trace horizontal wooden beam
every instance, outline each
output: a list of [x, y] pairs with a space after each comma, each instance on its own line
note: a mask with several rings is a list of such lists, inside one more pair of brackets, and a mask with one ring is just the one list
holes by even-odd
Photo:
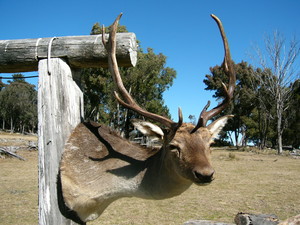
[[[87, 36], [71, 36], [52, 38], [25, 39], [13, 40], [0, 40], [0, 73], [10, 73], [21, 72], [38, 71], [38, 61], [42, 59], [47, 59], [49, 52], [52, 58], [62, 58], [73, 68], [89, 68], [108, 67], [106, 51], [102, 43], [102, 35], [91, 35]], [[137, 59], [137, 48], [136, 37], [134, 33], [117, 33], [117, 58], [119, 66], [126, 67], [135, 66]]]

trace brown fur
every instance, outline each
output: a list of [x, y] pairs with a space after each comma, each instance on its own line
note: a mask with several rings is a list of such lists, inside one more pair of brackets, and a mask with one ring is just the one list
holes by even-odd
[[160, 150], [149, 149], [129, 142], [107, 127], [102, 125], [91, 123], [81, 123], [74, 130], [66, 144], [60, 167], [62, 190], [65, 203], [70, 209], [75, 211], [83, 222], [96, 219], [105, 209], [109, 204], [119, 198], [132, 196], [153, 199], [162, 199], [172, 197], [180, 194], [188, 188], [192, 183], [201, 184], [209, 183], [211, 180], [205, 181], [194, 174], [201, 174], [208, 177], [213, 174], [213, 170], [210, 161], [210, 152], [209, 145], [213, 134], [206, 128], [200, 128], [197, 132], [190, 134], [193, 128], [192, 124], [183, 124], [177, 131], [170, 143], [166, 142]]

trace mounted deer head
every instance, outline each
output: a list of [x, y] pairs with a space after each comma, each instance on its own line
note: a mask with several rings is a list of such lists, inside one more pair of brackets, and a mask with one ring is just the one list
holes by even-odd
[[75, 211], [82, 221], [94, 220], [102, 213], [109, 204], [119, 198], [132, 196], [153, 199], [162, 199], [172, 197], [180, 194], [184, 191], [193, 183], [200, 185], [208, 184], [213, 180], [214, 170], [210, 161], [210, 145], [232, 115], [223, 116], [206, 126], [207, 121], [224, 110], [232, 99], [236, 80], [228, 44], [221, 22], [216, 16], [212, 15], [213, 19], [217, 22], [223, 40], [225, 52], [223, 67], [229, 78], [229, 86], [223, 85], [226, 96], [222, 103], [207, 112], [210, 102], [205, 106], [200, 115], [197, 125], [183, 122], [181, 108], [178, 112], [179, 118], [177, 123], [168, 118], [149, 112], [138, 105], [125, 88], [120, 75], [116, 58], [116, 31], [121, 15], [119, 15], [113, 25], [107, 42], [103, 33], [103, 43], [108, 53], [109, 67], [120, 96], [115, 91], [115, 97], [121, 105], [136, 112], [141, 115], [162, 125], [162, 128], [145, 121], [134, 121], [134, 125], [144, 134], [155, 136], [162, 140], [162, 147], [158, 150], [147, 148], [131, 143], [106, 127], [95, 123], [81, 123], [74, 130], [66, 144], [60, 167], [62, 189], [65, 203], [71, 210]]

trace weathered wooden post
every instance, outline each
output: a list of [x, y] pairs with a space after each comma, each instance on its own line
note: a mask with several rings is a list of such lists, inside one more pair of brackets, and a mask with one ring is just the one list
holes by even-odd
[[[38, 69], [39, 73], [38, 96], [39, 142], [39, 225], [50, 225], [57, 224], [62, 225], [81, 224], [74, 214], [70, 213], [63, 202], [60, 186], [59, 171], [59, 164], [65, 142], [72, 130], [83, 118], [83, 95], [78, 85], [74, 80], [79, 80], [78, 78], [81, 68], [96, 67], [107, 67], [107, 54], [101, 41], [101, 35], [89, 36], [30, 39], [18, 40], [0, 40], [0, 73], [19, 72], [34, 71]], [[117, 36], [118, 41], [117, 52], [117, 57], [121, 66], [134, 66], [137, 59], [137, 45], [134, 33], [122, 33]]]
[[[55, 58], [50, 61], [50, 68], [47, 67], [49, 63], [47, 59], [41, 60], [39, 63], [38, 112], [39, 129], [39, 224], [68, 224], [66, 218], [62, 217], [59, 209], [58, 198], [57, 185], [59, 170], [59, 163], [65, 142], [72, 130], [80, 121], [83, 117], [83, 95], [80, 89], [74, 81], [72, 71], [66, 62], [59, 58]], [[49, 68], [51, 72], [50, 76], [48, 73]]]

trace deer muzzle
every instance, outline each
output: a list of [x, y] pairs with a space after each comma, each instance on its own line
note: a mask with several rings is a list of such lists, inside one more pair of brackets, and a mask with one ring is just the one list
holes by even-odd
[[211, 167], [206, 167], [200, 170], [193, 170], [197, 185], [198, 184], [207, 184], [213, 181], [214, 180], [214, 176], [213, 178], [215, 172], [213, 168]]

